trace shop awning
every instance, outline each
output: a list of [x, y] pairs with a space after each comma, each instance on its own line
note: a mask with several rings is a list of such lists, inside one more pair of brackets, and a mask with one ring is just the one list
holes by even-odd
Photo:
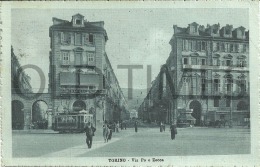
[[81, 87], [83, 85], [89, 86], [90, 85], [99, 85], [99, 75], [97, 74], [80, 74], [80, 83]]
[[60, 85], [77, 85], [76, 73], [68, 72], [61, 72], [60, 75]]

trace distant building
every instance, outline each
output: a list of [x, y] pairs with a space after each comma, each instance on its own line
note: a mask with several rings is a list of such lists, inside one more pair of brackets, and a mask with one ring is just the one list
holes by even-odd
[[138, 118], [138, 112], [136, 110], [132, 109], [131, 111], [130, 109], [130, 116], [131, 120], [133, 118]]
[[[190, 24], [186, 28], [182, 28], [175, 25], [173, 26], [174, 34], [170, 42], [172, 50], [166, 62], [165, 66], [173, 81], [172, 85], [167, 82], [167, 76], [162, 73], [159, 74], [146, 98], [140, 107], [139, 112], [143, 113], [145, 120], [148, 116], [151, 119], [159, 118], [167, 122], [171, 122], [172, 114], [175, 110], [177, 119], [181, 111], [186, 111], [186, 113], [191, 113], [192, 117], [196, 119], [195, 124], [198, 125], [218, 120], [224, 120], [229, 121], [231, 118], [234, 125], [243, 125], [247, 124], [250, 116], [249, 79], [249, 31], [246, 31], [244, 27], [233, 28], [233, 25], [227, 25], [221, 28], [219, 24], [209, 25], [205, 27], [194, 22]], [[174, 95], [175, 97], [173, 104], [173, 97], [170, 90], [170, 86], [175, 89]]]

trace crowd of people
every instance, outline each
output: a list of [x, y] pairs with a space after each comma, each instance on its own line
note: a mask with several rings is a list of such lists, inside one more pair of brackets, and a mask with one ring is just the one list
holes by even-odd
[[[103, 134], [104, 142], [106, 143], [113, 138], [112, 137], [113, 132], [119, 133], [119, 128], [121, 128], [121, 130], [125, 129], [126, 131], [126, 122], [110, 122], [105, 121], [103, 125]], [[95, 134], [96, 128], [89, 122], [85, 128], [86, 136], [86, 142], [89, 149], [92, 147], [92, 143], [93, 137]], [[171, 137], [172, 140], [174, 140], [177, 133], [177, 128], [175, 124], [173, 122], [170, 127]], [[165, 132], [165, 125], [162, 121], [160, 124], [160, 132]], [[138, 123], [136, 120], [134, 123], [134, 127], [136, 134], [138, 131]]]

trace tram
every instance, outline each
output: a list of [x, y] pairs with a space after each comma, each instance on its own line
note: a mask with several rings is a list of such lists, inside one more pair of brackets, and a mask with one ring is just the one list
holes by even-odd
[[61, 133], [65, 133], [67, 132], [71, 133], [76, 132], [80, 132], [78, 133], [84, 132], [84, 129], [88, 122], [92, 123], [93, 127], [94, 126], [93, 121], [93, 114], [83, 113], [67, 113], [69, 114], [64, 113], [60, 113], [55, 116], [54, 117], [53, 126], [52, 126], [54, 131], [57, 131]]

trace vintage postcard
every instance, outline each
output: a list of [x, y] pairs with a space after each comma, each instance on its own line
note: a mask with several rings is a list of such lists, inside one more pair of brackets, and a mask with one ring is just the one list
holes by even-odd
[[259, 166], [259, 79], [259, 45], [258, 2], [236, 2], [232, 1], [214, 2], [64, 2], [1, 2], [1, 35], [1, 151], [1, 162], [3, 166]]

